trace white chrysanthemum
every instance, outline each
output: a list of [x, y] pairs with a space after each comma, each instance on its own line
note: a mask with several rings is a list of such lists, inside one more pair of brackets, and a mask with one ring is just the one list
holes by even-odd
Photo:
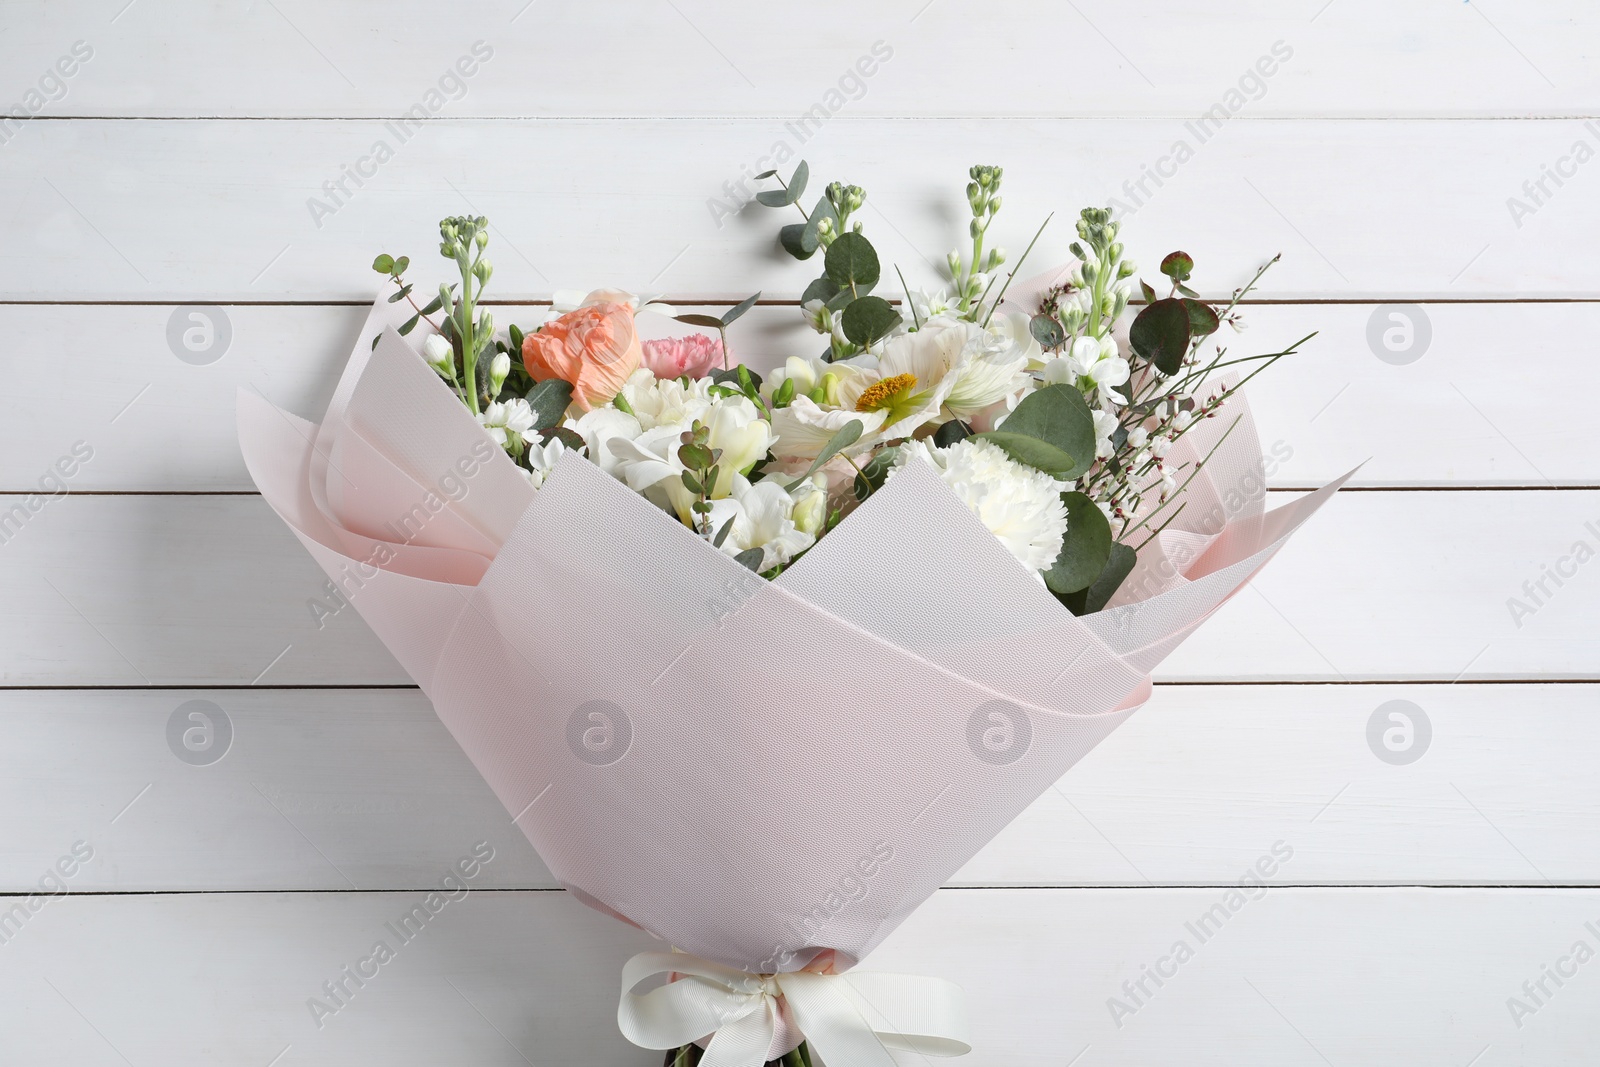
[[915, 454], [928, 459], [959, 498], [1025, 566], [1036, 572], [1050, 567], [1060, 553], [1067, 526], [1067, 512], [1059, 497], [1068, 485], [1011, 459], [1001, 448], [983, 439], [969, 438], [946, 448], [931, 448], [926, 441], [908, 442], [900, 448], [895, 464], [904, 465]]

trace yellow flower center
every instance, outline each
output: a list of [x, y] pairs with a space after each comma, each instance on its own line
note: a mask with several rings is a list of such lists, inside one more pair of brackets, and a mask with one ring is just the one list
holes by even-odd
[[917, 385], [917, 377], [907, 372], [878, 381], [865, 389], [856, 402], [855, 410], [859, 412], [871, 412], [892, 408], [894, 404]]

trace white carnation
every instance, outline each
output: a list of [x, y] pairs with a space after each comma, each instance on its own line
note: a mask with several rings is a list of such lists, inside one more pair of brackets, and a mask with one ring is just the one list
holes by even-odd
[[1037, 572], [1050, 567], [1060, 553], [1067, 526], [1067, 512], [1059, 497], [1068, 485], [1011, 459], [1001, 448], [985, 440], [968, 438], [946, 448], [931, 448], [925, 441], [909, 442], [900, 449], [896, 465], [903, 465], [914, 454], [928, 459], [959, 498], [1026, 567]]

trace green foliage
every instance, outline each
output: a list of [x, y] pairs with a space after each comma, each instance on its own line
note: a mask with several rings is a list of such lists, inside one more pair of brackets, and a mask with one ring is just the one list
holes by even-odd
[[1168, 376], [1178, 373], [1191, 340], [1191, 322], [1189, 310], [1181, 299], [1168, 298], [1155, 301], [1144, 308], [1135, 318], [1130, 328], [1129, 339], [1134, 353], [1153, 365]]
[[1133, 568], [1136, 561], [1136, 554], [1133, 548], [1116, 541], [1111, 547], [1108, 561], [1098, 577], [1087, 588], [1057, 597], [1074, 615], [1081, 616], [1101, 610], [1116, 592]]
[[557, 426], [572, 400], [572, 385], [563, 379], [551, 378], [536, 383], [527, 393], [525, 398], [534, 412], [536, 429], [541, 431]]
[[[869, 295], [860, 297], [852, 301], [844, 308], [841, 323], [844, 334], [852, 343], [865, 347], [882, 338], [900, 324], [901, 317], [888, 302], [879, 297]], [[847, 238], [859, 235], [847, 234], [834, 244], [834, 249]]]
[[860, 295], [869, 292], [878, 282], [881, 271], [879, 259], [870, 242], [862, 234], [850, 232], [839, 235], [828, 248], [825, 258], [826, 276], [842, 289], [848, 288]]
[[1193, 259], [1187, 254], [1181, 251], [1176, 251], [1167, 255], [1162, 261], [1160, 267], [1161, 273], [1172, 279], [1175, 284], [1186, 282], [1192, 275], [1194, 264]]
[[1090, 586], [1103, 572], [1109, 560], [1113, 542], [1109, 522], [1090, 497], [1080, 492], [1061, 493], [1061, 499], [1067, 510], [1068, 524], [1061, 552], [1050, 568], [1042, 573], [1047, 587], [1059, 596], [1080, 591]]
[[1088, 470], [1096, 454], [1093, 417], [1081, 393], [1072, 385], [1057, 384], [1046, 386], [1027, 396], [1005, 420], [1000, 429], [976, 435], [1001, 447], [1015, 460], [1062, 479], [1075, 479]]
[[800, 481], [806, 480], [836, 455], [859, 440], [863, 430], [862, 421], [852, 419], [832, 435], [819, 453], [813, 463], [801, 477]]

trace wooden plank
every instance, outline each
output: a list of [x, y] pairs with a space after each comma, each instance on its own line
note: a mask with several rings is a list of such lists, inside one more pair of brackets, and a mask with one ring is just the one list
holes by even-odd
[[[1264, 446], [1278, 448], [1267, 478], [1273, 486], [1310, 487], [1328, 481], [1370, 456], [1354, 484], [1372, 486], [1600, 485], [1600, 457], [1588, 446], [1586, 398], [1600, 390], [1600, 364], [1576, 339], [1600, 334], [1600, 303], [1433, 304], [1399, 310], [1376, 304], [1257, 305], [1248, 309], [1249, 332], [1224, 339], [1234, 354], [1275, 351], [1314, 330], [1321, 333], [1297, 356], [1255, 379], [1249, 388]], [[240, 386], [310, 418], [320, 417], [364, 319], [364, 308], [336, 306], [233, 306], [202, 312], [214, 319], [213, 344], [226, 333], [228, 345], [213, 362], [197, 366], [175, 356], [168, 325], [195, 328], [184, 305], [0, 305], [0, 331], [22, 352], [48, 351], [65, 330], [86, 338], [117, 338], [117, 344], [89, 344], [77, 353], [71, 376], [73, 402], [61, 404], [61, 365], [56, 360], [22, 359], [13, 364], [9, 389], [16, 407], [0, 427], [0, 489], [27, 492], [80, 440], [95, 453], [65, 482], [70, 490], [252, 490], [235, 443], [234, 394]], [[793, 307], [761, 306], [752, 311], [732, 334], [737, 352], [759, 370], [779, 363], [784, 355], [813, 353], [818, 344]], [[1502, 388], [1506, 338], [1560, 360], [1562, 389]], [[1382, 330], [1394, 329], [1396, 344], [1405, 341], [1406, 320], [1390, 321], [1389, 314], [1410, 316], [1413, 350], [1392, 354], [1382, 345]], [[530, 313], [509, 308], [495, 314], [508, 323]], [[1375, 321], [1380, 329], [1376, 351], [1368, 336]], [[1377, 355], [1415, 359], [1398, 366]]]
[[[1584, 47], [1597, 29], [1592, 8], [1574, 0], [1527, 5], [1386, 5], [1376, 0], [1282, 4], [1256, 0], [1205, 13], [1171, 0], [1134, 6], [1088, 1], [1067, 9], [1034, 0], [984, 12], [921, 0], [869, 7], [822, 0], [807, 10], [811, 23], [830, 32], [802, 32], [782, 8], [718, 6], [707, 1], [629, 5], [623, 25], [598, 8], [529, 8], [524, 0], [509, 0], [452, 11], [447, 26], [420, 0], [317, 6], [302, 0], [243, 6], [193, 0], [122, 12], [120, 3], [65, 7], [41, 2], [19, 4], [0, 58], [15, 73], [13, 94], [46, 115], [395, 115], [421, 102], [453, 116], [799, 115], [814, 106], [851, 115], [1194, 114], [1223, 102], [1248, 115], [1505, 115], [1594, 113], [1600, 88]], [[34, 99], [20, 96], [78, 41], [92, 47], [93, 57], [64, 82], [49, 81]], [[489, 59], [473, 62], [470, 45], [481, 39]], [[463, 55], [470, 77], [447, 77]], [[1247, 78], [1264, 55], [1268, 78]], [[868, 77], [847, 77], [865, 56]]]
[[[1422, 491], [1347, 492], [1310, 523], [1249, 588], [1226, 606], [1167, 661], [1158, 677], [1173, 681], [1595, 678], [1599, 676], [1591, 638], [1599, 606], [1586, 563], [1600, 538], [1600, 490]], [[12, 608], [0, 623], [0, 644], [8, 653], [0, 683], [11, 685], [388, 684], [408, 681], [353, 610], [315, 612], [326, 578], [258, 496], [70, 496], [46, 501], [0, 547], [0, 594]]]
[[[960, 1062], [977, 1067], [1056, 1067], [1070, 1060], [1121, 1067], [1163, 1063], [1373, 1064], [1580, 1063], [1591, 1053], [1599, 1000], [1592, 974], [1600, 893], [1590, 890], [1252, 889], [1250, 893], [1217, 889], [945, 891], [935, 896], [867, 960], [867, 969], [946, 976], [965, 988], [974, 1051]], [[259, 894], [81, 897], [50, 900], [3, 948], [0, 988], [10, 1009], [0, 1043], [8, 1062], [79, 1067], [133, 1063], [328, 1064], [379, 1062], [396, 1067], [454, 1062], [513, 1067], [534, 1063], [647, 1067], [662, 1056], [626, 1045], [614, 1026], [618, 971], [628, 955], [660, 944], [557, 893], [475, 892], [447, 904], [404, 944], [387, 927], [426, 898], [417, 891], [397, 894]], [[335, 1003], [322, 987], [371, 954], [381, 938], [393, 956]], [[1559, 986], [1541, 973], [1547, 965], [1567, 972]], [[1272, 841], [1262, 841], [1257, 856], [1271, 858]], [[1144, 969], [1167, 973], [1158, 987]], [[314, 998], [331, 1010], [314, 1017]]]
[[[1285, 838], [1296, 851], [1283, 876], [1296, 885], [1588, 885], [1600, 883], [1600, 789], [1589, 772], [1600, 752], [1599, 687], [1591, 685], [1462, 685], [1167, 686], [958, 873], [951, 885], [1041, 887], [1230, 884], [1267, 841]], [[554, 888], [553, 880], [417, 691], [81, 690], [0, 692], [0, 811], [7, 813], [0, 858], [0, 892], [26, 892], [72, 842], [84, 841], [95, 853], [69, 881], [72, 891], [413, 889], [431, 884], [469, 842], [488, 840], [498, 856], [479, 884], [495, 888]], [[1380, 757], [1367, 736], [1374, 715], [1384, 730], [1407, 725], [1387, 716], [1406, 701], [1413, 733], [1394, 737], [1399, 764]], [[195, 730], [189, 753], [176, 729]]]
[[[816, 268], [780, 259], [773, 234], [783, 218], [757, 206], [733, 215], [748, 195], [732, 185], [772, 145], [769, 124], [756, 119], [466, 121], [451, 118], [398, 138], [382, 121], [45, 121], [11, 144], [0, 186], [12, 239], [0, 253], [0, 298], [173, 300], [368, 299], [373, 289], [372, 257], [382, 250], [430, 261], [439, 216], [469, 209], [495, 220], [496, 290], [506, 298], [592, 285], [711, 294], [797, 294]], [[1064, 261], [1073, 236], [1069, 221], [1085, 201], [1134, 212], [1123, 235], [1132, 256], [1153, 276], [1158, 259], [1178, 244], [1198, 256], [1197, 286], [1226, 294], [1273, 253], [1286, 253], [1262, 291], [1269, 296], [1398, 299], [1593, 295], [1596, 277], [1579, 180], [1568, 181], [1514, 217], [1507, 202], [1578, 141], [1598, 136], [1581, 122], [1287, 120], [1237, 123], [1201, 137], [1177, 120], [881, 120], [846, 117], [832, 122], [803, 146], [818, 181], [851, 179], [869, 190], [863, 217], [882, 253], [918, 285], [933, 281], [948, 249], [966, 241], [960, 190], [973, 159], [1007, 164], [1005, 215], [988, 236], [1017, 254], [1050, 210], [1062, 213], [1033, 253], [1039, 268]], [[359, 165], [370, 173], [358, 188], [340, 168]], [[1168, 170], [1157, 186], [1144, 167]]]

